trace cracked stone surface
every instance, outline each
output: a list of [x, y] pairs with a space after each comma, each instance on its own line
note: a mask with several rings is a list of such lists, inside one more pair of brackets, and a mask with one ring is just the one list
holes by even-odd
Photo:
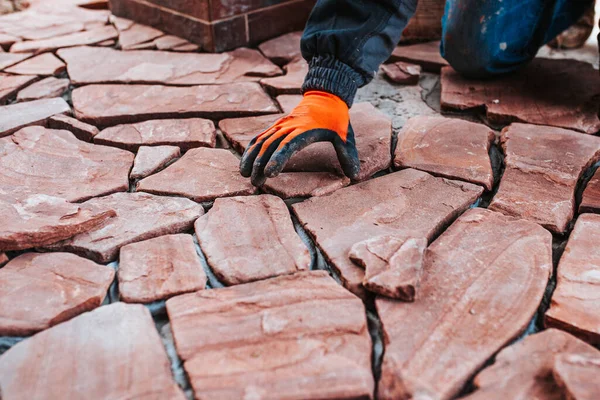
[[13, 53], [28, 53], [26, 52], [41, 53], [51, 51], [62, 48], [95, 44], [107, 40], [117, 38], [117, 32], [111, 25], [106, 25], [95, 29], [73, 33], [62, 36], [58, 36], [45, 39], [33, 40], [18, 42], [12, 45], [10, 51]]
[[600, 282], [600, 250], [596, 244], [600, 238], [600, 215], [590, 214], [583, 214], [578, 218], [558, 266], [557, 275], [557, 286], [552, 296], [550, 309], [546, 312], [545, 319], [546, 326], [563, 329], [594, 345], [600, 344], [600, 294], [597, 289]]
[[420, 65], [424, 71], [431, 72], [440, 72], [441, 68], [448, 65], [448, 63], [440, 54], [440, 41], [434, 41], [432, 42], [428, 42], [409, 45], [402, 45], [395, 48], [390, 57], [389, 61], [393, 62], [400, 61]]
[[162, 236], [124, 246], [120, 250], [118, 277], [120, 297], [122, 301], [131, 302], [147, 303], [168, 298], [179, 294], [198, 291], [205, 288], [207, 278], [196, 252], [192, 236], [188, 234], [176, 234]]
[[582, 198], [579, 209], [579, 213], [592, 212], [596, 213], [600, 212], [600, 169], [597, 169], [593, 176], [587, 184], [583, 193]]
[[[3, 396], [9, 399], [15, 398], [48, 400], [58, 398], [80, 399], [91, 398], [101, 399], [134, 398], [184, 400], [185, 396], [172, 377], [168, 358], [149, 311], [142, 305], [127, 305], [122, 302], [102, 307], [51, 328], [17, 344], [0, 357], [0, 384]], [[44, 358], [44, 363], [39, 362], [40, 353]]]
[[489, 153], [490, 147], [495, 138], [494, 132], [484, 125], [457, 119], [434, 116], [417, 116], [408, 120], [398, 135], [398, 141], [394, 156], [394, 167], [411, 167], [453, 179], [458, 179], [482, 185], [487, 190], [491, 190], [494, 183], [494, 178]]
[[43, 99], [27, 102], [13, 104], [5, 106], [0, 106], [0, 138], [11, 134], [22, 128], [32, 125], [43, 125], [48, 118], [58, 114], [71, 114], [71, 109], [64, 99], [60, 98], [53, 98], [51, 99]]
[[259, 49], [265, 56], [278, 65], [285, 65], [292, 61], [301, 58], [300, 43], [302, 32], [293, 32], [280, 36], [262, 43], [258, 47]]
[[421, 73], [421, 66], [419, 65], [398, 61], [398, 62], [387, 64], [383, 64], [381, 67], [382, 70], [389, 79], [394, 83], [412, 85], [418, 84]]
[[30, 84], [36, 81], [39, 78], [36, 76], [22, 76], [6, 74], [0, 73], [0, 105], [3, 105], [20, 90]]
[[133, 167], [130, 173], [130, 179], [141, 179], [154, 173], [164, 168], [167, 164], [181, 155], [179, 147], [175, 146], [141, 146], [138, 150], [134, 162]]
[[350, 184], [350, 179], [346, 177], [328, 172], [284, 172], [278, 176], [267, 180], [262, 189], [285, 199], [319, 196], [324, 196]]
[[132, 151], [138, 151], [140, 146], [150, 146], [165, 145], [178, 146], [182, 152], [198, 147], [216, 147], [216, 130], [213, 122], [207, 119], [195, 118], [186, 118], [184, 119], [169, 119], [151, 120], [138, 123], [119, 125], [102, 130], [94, 139], [95, 143], [118, 147]]
[[260, 398], [315, 399], [372, 398], [374, 385], [371, 369], [371, 344], [363, 305], [360, 300], [341, 287], [323, 271], [312, 271], [216, 290], [202, 291], [173, 298], [167, 301], [167, 309], [177, 348], [197, 398], [210, 399], [238, 399], [251, 394]]
[[267, 194], [255, 196], [216, 199], [210, 211], [195, 222], [195, 229], [198, 241], [210, 267], [219, 280], [226, 285], [235, 285], [310, 269], [311, 257], [306, 246], [295, 232], [289, 212], [285, 203], [277, 197]]
[[[183, 38], [172, 35], [165, 35], [154, 40], [154, 44], [158, 50], [183, 51], [190, 51], [197, 50], [198, 46], [190, 42]], [[191, 50], [177, 50], [184, 47]]]
[[0, 70], [4, 70], [4, 69], [20, 62], [32, 56], [32, 53], [24, 53], [20, 54], [8, 53], [0, 53]]
[[242, 177], [239, 172], [239, 159], [226, 149], [218, 149], [199, 148], [189, 150], [178, 160], [160, 172], [143, 179], [137, 183], [136, 190], [139, 191], [163, 195], [187, 197], [197, 202], [203, 202], [215, 200], [215, 198], [255, 194], [256, 189], [250, 182], [249, 178]]
[[497, 193], [490, 205], [490, 209], [533, 221], [556, 233], [564, 232], [574, 215], [575, 201], [575, 192], [578, 180], [584, 171], [600, 159], [600, 138], [595, 137], [560, 128], [515, 123], [502, 130], [501, 142], [505, 155], [506, 168]]
[[67, 90], [70, 83], [69, 79], [61, 79], [53, 77], [48, 77], [35, 83], [34, 83], [19, 91], [17, 95], [17, 101], [20, 102], [59, 97], [63, 95]]
[[112, 125], [122, 123], [129, 123], [152, 118], [176, 118], [199, 117], [224, 118], [235, 116], [245, 116], [277, 113], [278, 109], [271, 98], [254, 82], [231, 83], [233, 84], [176, 87], [153, 85], [89, 85], [75, 89], [71, 94], [76, 117], [84, 122], [100, 125]]
[[106, 263], [116, 259], [120, 248], [128, 244], [145, 240], [164, 235], [185, 232], [192, 228], [194, 221], [204, 213], [202, 206], [187, 199], [171, 197], [163, 197], [145, 193], [116, 193], [108, 196], [95, 198], [87, 201], [83, 205], [95, 205], [113, 209], [117, 215], [98, 228], [78, 235], [70, 239], [48, 246], [53, 250], [73, 252], [101, 263]]
[[241, 47], [231, 52], [218, 54], [210, 53], [176, 53], [161, 51], [120, 51], [109, 48], [95, 47], [77, 47], [57, 51], [58, 55], [67, 62], [68, 73], [74, 84], [79, 85], [94, 83], [135, 83], [185, 85], [216, 84], [259, 80], [261, 76], [273, 76], [281, 74], [281, 70], [265, 58], [256, 50]]
[[286, 73], [282, 76], [267, 78], [260, 80], [261, 84], [266, 87], [269, 92], [276, 94], [300, 94], [302, 85], [305, 77], [308, 72], [308, 64], [304, 59], [300, 58], [292, 61], [283, 67]]
[[63, 62], [51, 53], [45, 53], [40, 55], [27, 59], [9, 68], [5, 69], [5, 72], [22, 75], [55, 75], [64, 71], [66, 67]]
[[[14, 258], [0, 270], [0, 336], [26, 336], [68, 320], [82, 313], [95, 309], [101, 305], [116, 272], [112, 268], [101, 265], [69, 253], [27, 253]], [[0, 356], [0, 369], [2, 375], [11, 373], [1, 368], [2, 360]], [[4, 386], [2, 395], [6, 395]]]
[[564, 332], [554, 329], [549, 329], [528, 337], [500, 351], [496, 357], [494, 363], [475, 376], [474, 384], [476, 388], [475, 392], [463, 398], [467, 400], [482, 400], [523, 399], [534, 398], [542, 400], [550, 400], [567, 398], [561, 390], [553, 377], [553, 369], [555, 361], [562, 356], [578, 355], [580, 357], [600, 357], [600, 351], [589, 345]]
[[535, 223], [509, 217], [484, 209], [471, 209], [446, 230], [427, 250], [417, 298], [413, 304], [380, 298], [375, 301], [387, 340], [378, 393], [380, 399], [394, 399], [421, 396], [440, 399], [454, 398], [471, 376], [483, 366], [490, 357], [525, 330], [540, 304], [549, 278], [552, 272], [552, 235]]
[[538, 58], [519, 71], [494, 80], [466, 80], [450, 67], [444, 68], [441, 75], [441, 108], [462, 110], [485, 106], [487, 118], [490, 122], [498, 124], [507, 124], [515, 121], [566, 128], [592, 134], [600, 130], [600, 118], [597, 113], [600, 103], [600, 77], [591, 64], [572, 60], [557, 60]]
[[437, 178], [419, 170], [407, 169], [344, 188], [340, 189], [325, 197], [313, 197], [301, 203], [294, 204], [292, 208], [300, 222], [316, 242], [326, 258], [336, 270], [345, 286], [354, 293], [365, 296], [363, 287], [364, 271], [348, 258], [348, 253], [355, 243], [377, 236], [392, 235], [402, 238], [415, 237], [425, 237], [430, 240], [477, 199], [483, 193], [483, 188], [469, 183]]
[[99, 133], [99, 129], [92, 125], [81, 122], [74, 118], [64, 115], [54, 115], [47, 120], [47, 127], [53, 129], [58, 129], [67, 130], [74, 134], [77, 139], [90, 142]]
[[153, 40], [164, 35], [165, 34], [161, 31], [152, 27], [136, 23], [133, 23], [131, 26], [124, 30], [119, 29], [119, 37], [118, 41], [119, 45], [122, 50], [130, 50], [136, 46]]
[[592, 400], [600, 398], [600, 384], [597, 379], [600, 373], [600, 352], [592, 356], [584, 356], [577, 354], [562, 354], [556, 357], [553, 368], [553, 377], [568, 399], [583, 400]]

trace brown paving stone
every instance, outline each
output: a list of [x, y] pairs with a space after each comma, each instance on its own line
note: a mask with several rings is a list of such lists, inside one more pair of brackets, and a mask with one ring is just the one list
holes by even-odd
[[[5, 399], [31, 399], [48, 400], [60, 398], [77, 400], [90, 399], [113, 399], [184, 400], [185, 396], [175, 382], [170, 369], [170, 363], [149, 311], [145, 306], [118, 303], [102, 307], [49, 329], [15, 345], [0, 357], [0, 385]], [[44, 361], [40, 363], [42, 353]]]
[[220, 281], [230, 286], [310, 269], [311, 257], [307, 247], [296, 233], [287, 207], [283, 200], [271, 195], [254, 196], [216, 199], [214, 205], [208, 213], [196, 221], [195, 228], [199, 243], [210, 267]]
[[128, 50], [137, 45], [147, 42], [151, 41], [165, 34], [161, 31], [152, 27], [140, 24], [135, 23], [127, 29], [123, 31], [119, 31], [119, 44], [120, 48], [124, 50]]
[[0, 270], [0, 336], [27, 336], [70, 319], [84, 312], [89, 311], [101, 305], [114, 278], [115, 272], [112, 268], [101, 265], [69, 253], [27, 253], [13, 259]]
[[150, 175], [165, 167], [168, 163], [181, 156], [180, 148], [176, 146], [141, 146], [138, 150], [130, 175], [130, 179], [140, 179]]
[[237, 116], [246, 116], [277, 113], [278, 109], [269, 96], [254, 81], [219, 85], [208, 85], [185, 87], [174, 87], [155, 85], [89, 85], [75, 89], [72, 93], [72, 100], [77, 118], [85, 122], [102, 125], [137, 122], [141, 120], [153, 118], [176, 118], [199, 117], [222, 118]]
[[118, 276], [120, 297], [122, 301], [147, 303], [168, 298], [179, 294], [198, 291], [205, 288], [207, 278], [196, 251], [192, 236], [187, 234], [175, 234], [162, 236], [136, 243], [128, 244], [120, 249]]
[[286, 74], [282, 76], [267, 78], [260, 80], [261, 84], [270, 92], [274, 94], [300, 94], [302, 85], [305, 77], [308, 72], [308, 65], [306, 61], [300, 58], [295, 60], [284, 66]]
[[118, 147], [132, 151], [138, 151], [139, 147], [145, 145], [149, 146], [164, 145], [178, 146], [183, 151], [198, 147], [216, 147], [216, 130], [212, 121], [199, 118], [189, 118], [187, 119], [171, 119], [153, 120], [132, 124], [119, 125], [102, 130], [94, 139], [95, 143]]
[[600, 169], [597, 169], [593, 176], [587, 184], [583, 193], [581, 203], [579, 209], [580, 213], [588, 212], [592, 212], [596, 213], [600, 212]]
[[51, 75], [55, 75], [63, 72], [66, 68], [65, 64], [52, 53], [44, 53], [21, 62], [6, 69], [5, 72], [22, 75], [40, 75], [44, 76]]
[[132, 27], [135, 23], [135, 22], [129, 19], [115, 16], [116, 15], [111, 15], [110, 18], [110, 22], [117, 28], [119, 32], [124, 31]]
[[365, 269], [365, 275], [363, 281], [363, 285], [368, 291], [392, 298], [408, 301], [414, 301], [423, 267], [423, 255], [428, 243], [427, 238], [417, 238], [399, 239], [393, 236], [380, 236], [360, 242], [352, 246], [349, 255], [351, 260]]
[[389, 60], [393, 62], [400, 61], [420, 65], [424, 71], [431, 72], [438, 72], [439, 74], [441, 68], [448, 65], [448, 63], [440, 54], [440, 41], [434, 41], [432, 42], [428, 42], [396, 47], [393, 52]]
[[60, 98], [53, 98], [51, 99], [42, 99], [29, 102], [13, 104], [0, 107], [0, 137], [6, 136], [24, 127], [32, 125], [40, 125], [44, 124], [46, 120], [52, 116], [59, 114], [68, 114], [72, 111], [64, 99]]
[[322, 196], [329, 194], [350, 184], [349, 178], [328, 172], [285, 172], [276, 177], [268, 179], [262, 188], [266, 192], [274, 194], [285, 199], [305, 197]]
[[60, 97], [67, 91], [70, 83], [69, 79], [50, 77], [44, 79], [34, 83], [19, 91], [17, 95], [17, 101], [19, 102], [36, 100], [50, 98]]
[[10, 50], [13, 53], [23, 53], [30, 52], [39, 53], [56, 50], [62, 48], [94, 44], [117, 37], [117, 32], [112, 26], [109, 25], [99, 28], [87, 31], [73, 33], [68, 35], [38, 40], [33, 40], [14, 43]]
[[8, 53], [0, 53], [0, 70], [2, 70], [13, 65], [18, 63], [31, 57], [33, 53], [24, 53], [20, 54]]
[[298, 31], [289, 33], [267, 41], [262, 43], [258, 46], [260, 51], [268, 58], [278, 65], [283, 65], [287, 64], [293, 60], [301, 58], [300, 41], [303, 33]]
[[565, 399], [564, 395], [554, 379], [552, 371], [556, 359], [564, 355], [572, 355], [597, 357], [600, 352], [591, 346], [564, 332], [554, 329], [549, 329], [530, 336], [504, 349], [498, 353], [493, 364], [482, 371], [475, 377], [474, 384], [477, 390], [463, 399], [468, 400], [491, 400], [524, 399], [555, 400]]
[[479, 208], [467, 211], [427, 249], [421, 279], [415, 303], [407, 303], [381, 298], [376, 299], [377, 310], [381, 319], [387, 344], [383, 361], [381, 378], [378, 387], [379, 399], [422, 398], [449, 399], [455, 397], [474, 373], [482, 367], [490, 357], [525, 330], [540, 304], [549, 278], [552, 272], [552, 235], [537, 224]]
[[232, 146], [238, 153], [242, 154], [252, 138], [259, 134], [283, 116], [283, 114], [274, 114], [270, 115], [266, 115], [253, 117], [224, 119], [219, 121], [218, 125], [221, 130]]
[[0, 73], [0, 105], [4, 105], [10, 98], [16, 94], [19, 90], [36, 81], [39, 78], [36, 76], [24, 76], [12, 75]]
[[394, 167], [411, 167], [449, 178], [463, 180], [484, 186], [487, 190], [491, 190], [494, 183], [494, 178], [489, 153], [490, 148], [495, 138], [494, 132], [486, 126], [458, 119], [435, 116], [417, 116], [408, 120], [398, 135], [398, 142], [394, 156]]
[[167, 301], [167, 308], [177, 348], [197, 398], [208, 399], [237, 399], [248, 397], [297, 400], [302, 399], [372, 399], [374, 384], [371, 369], [371, 343], [362, 302], [340, 286], [323, 271], [309, 271], [222, 289], [201, 291], [172, 298]]
[[473, 184], [434, 177], [424, 172], [411, 169], [407, 169], [338, 190], [326, 197], [315, 197], [293, 205], [292, 209], [304, 227], [314, 239], [330, 263], [340, 275], [345, 286], [355, 293], [365, 295], [362, 285], [364, 271], [348, 259], [348, 253], [355, 243], [378, 236], [393, 235], [400, 238], [417, 237], [425, 237], [430, 240], [480, 196], [484, 189]]
[[600, 240], [600, 215], [590, 214], [583, 214], [578, 219], [558, 266], [557, 279], [557, 286], [552, 296], [550, 309], [545, 313], [545, 325], [565, 330], [592, 344], [600, 344], [600, 295], [598, 288], [600, 281], [600, 250], [597, 245]]
[[161, 195], [171, 195], [187, 197], [198, 202], [212, 201], [220, 197], [228, 197], [254, 194], [256, 190], [248, 178], [242, 177], [239, 172], [239, 159], [226, 149], [218, 149], [198, 148], [189, 150], [183, 157], [162, 171], [143, 179], [137, 183], [136, 190]]
[[192, 228], [194, 221], [204, 213], [202, 206], [184, 198], [155, 196], [147, 193], [116, 193], [108, 196], [96, 198], [89, 200], [83, 204], [99, 205], [116, 210], [117, 216], [109, 220], [102, 226], [97, 229], [83, 233], [72, 238], [58, 243], [49, 247], [53, 250], [68, 251], [81, 255], [101, 263], [106, 263], [116, 259], [120, 248], [128, 244], [168, 234], [185, 232]]
[[506, 168], [501, 181], [499, 189], [489, 208], [498, 211], [530, 220], [539, 224], [554, 232], [564, 232], [574, 215], [575, 201], [575, 192], [578, 180], [585, 170], [600, 158], [600, 138], [586, 135], [560, 128], [514, 123], [501, 132], [501, 142], [506, 156], [505, 160]]
[[303, 95], [280, 95], [276, 97], [276, 100], [279, 104], [281, 108], [284, 113], [289, 113], [299, 104], [302, 99]]
[[57, 25], [52, 25], [44, 27], [39, 28], [35, 30], [26, 30], [21, 32], [23, 39], [28, 40], [39, 40], [62, 36], [78, 32], [85, 30], [85, 24], [82, 22], [68, 22]]
[[22, 194], [43, 194], [63, 198], [68, 201], [79, 202], [90, 198], [128, 189], [128, 174], [133, 162], [134, 155], [124, 150], [90, 144], [79, 140], [70, 132], [63, 130], [53, 130], [35, 126], [25, 128], [8, 137], [0, 139], [0, 193], [12, 193], [14, 197], [20, 198]]
[[265, 58], [256, 50], [241, 48], [228, 53], [177, 53], [162, 51], [120, 51], [109, 48], [86, 46], [59, 50], [58, 55], [67, 62], [70, 79], [76, 84], [80, 85], [94, 83], [149, 83], [183, 85], [216, 84], [259, 80], [261, 76], [272, 76], [281, 74], [280, 69]]
[[485, 106], [488, 120], [493, 123], [506, 124], [514, 121], [561, 127], [592, 134], [600, 130], [600, 118], [597, 111], [600, 106], [600, 76], [590, 63], [571, 60], [556, 60], [536, 58], [524, 68], [513, 74], [491, 80], [466, 80], [450, 67], [442, 69], [441, 82], [441, 104], [443, 109], [457, 109], [462, 110]]
[[421, 66], [419, 65], [398, 61], [398, 62], [387, 64], [383, 64], [381, 68], [385, 74], [392, 82], [401, 84], [414, 85], [418, 84], [421, 72]]
[[598, 379], [600, 375], [600, 352], [592, 356], [587, 356], [576, 354], [561, 354], [555, 358], [553, 369], [553, 375], [554, 379], [565, 394], [568, 400], [595, 400], [600, 398], [600, 383]]
[[47, 121], [47, 127], [53, 129], [61, 129], [70, 131], [80, 140], [91, 142], [92, 140], [100, 131], [94, 126], [81, 122], [74, 118], [63, 115], [56, 115], [51, 117]]

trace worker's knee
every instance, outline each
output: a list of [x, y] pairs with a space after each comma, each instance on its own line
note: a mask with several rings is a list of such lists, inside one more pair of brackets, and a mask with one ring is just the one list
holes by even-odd
[[444, 35], [442, 39], [441, 50], [442, 55], [454, 69], [466, 77], [477, 78], [484, 78], [508, 72], [518, 67], [508, 68], [503, 52], [506, 48], [506, 43], [497, 43], [493, 44], [489, 43], [483, 38], [480, 39], [466, 38], [449, 30]]

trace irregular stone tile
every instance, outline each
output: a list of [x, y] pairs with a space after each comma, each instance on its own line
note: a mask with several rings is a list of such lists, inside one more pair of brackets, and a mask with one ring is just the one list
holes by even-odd
[[491, 80], [473, 80], [464, 78], [451, 68], [443, 68], [441, 78], [441, 104], [443, 109], [457, 109], [462, 110], [485, 106], [488, 121], [498, 124], [507, 124], [515, 121], [566, 128], [592, 134], [600, 130], [600, 118], [597, 111], [600, 106], [600, 76], [590, 63], [568, 60], [556, 60], [537, 58], [515, 73]]
[[241, 284], [310, 269], [311, 259], [308, 249], [296, 233], [286, 205], [281, 199], [271, 195], [216, 199], [210, 211], [195, 222], [195, 229], [199, 244], [210, 267], [219, 280], [227, 286]]
[[[5, 399], [31, 399], [48, 400], [60, 398], [69, 399], [127, 399], [142, 398], [150, 400], [166, 399], [181, 400], [186, 398], [173, 379], [168, 358], [149, 311], [144, 305], [115, 304], [104, 306], [40, 333], [15, 345], [0, 357], [0, 385]], [[44, 362], [39, 362], [42, 353]]]
[[10, 67], [10, 68], [5, 69], [6, 72], [21, 75], [40, 75], [44, 76], [51, 75], [55, 75], [63, 72], [66, 68], [65, 64], [59, 59], [51, 53], [46, 53], [28, 59]]
[[232, 146], [238, 153], [242, 154], [252, 138], [259, 134], [270, 126], [280, 118], [283, 117], [283, 114], [273, 114], [271, 115], [266, 115], [253, 117], [224, 119], [219, 121], [218, 126]]
[[[101, 305], [114, 278], [115, 272], [111, 267], [101, 265], [69, 253], [26, 253], [15, 258], [0, 270], [0, 336], [26, 336], [68, 320], [84, 312], [92, 310]], [[4, 384], [2, 394], [6, 394]]]
[[458, 119], [438, 116], [417, 116], [408, 120], [398, 135], [398, 141], [394, 156], [394, 167], [409, 167], [426, 171], [438, 175], [453, 179], [458, 179], [482, 185], [488, 190], [492, 190], [494, 179], [489, 153], [491, 145], [495, 139], [494, 132], [486, 126]]
[[3, 222], [0, 228], [0, 251], [21, 250], [41, 246], [49, 245], [95, 228], [117, 214], [112, 209], [96, 206], [82, 205], [68, 202], [63, 199], [42, 194], [33, 194], [22, 198], [14, 198], [4, 195], [0, 195], [0, 217]]
[[134, 25], [135, 22], [129, 19], [124, 18], [115, 16], [111, 14], [109, 20], [119, 31], [119, 32], [124, 31], [130, 28]]
[[367, 399], [373, 396], [374, 384], [371, 369], [371, 343], [362, 302], [340, 286], [323, 271], [310, 271], [222, 289], [201, 291], [172, 298], [167, 301], [167, 309], [177, 348], [197, 398], [208, 399], [238, 399], [246, 397], [290, 399]]
[[576, 354], [562, 354], [556, 357], [553, 368], [553, 376], [558, 385], [565, 394], [567, 399], [580, 400], [594, 400], [600, 398], [600, 382], [597, 380], [600, 375], [600, 353], [593, 356], [584, 356]]
[[171, 51], [182, 52], [194, 52], [199, 50], [200, 48], [197, 44], [191, 43], [186, 44], [182, 45], [172, 48]]
[[61, 79], [53, 77], [48, 77], [40, 81], [34, 83], [19, 91], [17, 95], [17, 101], [19, 102], [36, 100], [48, 98], [53, 98], [62, 96], [68, 89], [70, 83], [69, 79]]
[[428, 242], [426, 238], [417, 238], [399, 239], [392, 236], [380, 236], [354, 244], [349, 253], [349, 259], [366, 269], [362, 285], [371, 292], [392, 298], [408, 301], [414, 301], [423, 266], [423, 255]]
[[173, 195], [187, 197], [197, 202], [212, 201], [220, 197], [228, 197], [254, 194], [256, 190], [248, 178], [242, 177], [239, 172], [239, 159], [226, 149], [218, 149], [196, 148], [188, 151], [177, 161], [162, 171], [143, 179], [137, 183], [136, 190], [161, 195]]
[[97, 46], [110, 47], [114, 47], [112, 46], [116, 45], [116, 41], [113, 39], [109, 39], [111, 40], [107, 40], [94, 44]]
[[4, 70], [6, 68], [18, 63], [31, 57], [34, 53], [24, 53], [20, 54], [8, 53], [0, 53], [0, 70]]
[[157, 49], [156, 45], [154, 41], [148, 41], [150, 42], [146, 42], [137, 44], [131, 46], [127, 49], [120, 49], [123, 50], [130, 50], [128, 51], [137, 50], [155, 50]]
[[502, 130], [501, 141], [505, 156], [506, 167], [498, 191], [488, 208], [507, 214], [530, 220], [539, 224], [554, 232], [560, 233], [565, 231], [574, 214], [575, 202], [575, 192], [578, 180], [587, 168], [600, 159], [600, 138], [590, 136], [559, 128], [515, 123]]
[[34, 82], [39, 78], [36, 76], [24, 76], [12, 75], [0, 73], [0, 105], [4, 104], [21, 89]]
[[211, 120], [196, 118], [189, 118], [187, 119], [171, 119], [153, 120], [132, 124], [119, 125], [102, 130], [94, 139], [95, 143], [118, 147], [132, 151], [137, 151], [142, 146], [170, 145], [177, 146], [183, 151], [198, 147], [216, 147], [216, 128]]
[[117, 214], [98, 229], [86, 232], [64, 241], [58, 243], [49, 247], [53, 250], [68, 251], [87, 257], [97, 262], [106, 263], [116, 259], [120, 248], [128, 244], [141, 241], [168, 234], [184, 232], [192, 228], [194, 220], [205, 213], [202, 206], [184, 198], [155, 196], [147, 193], [116, 193], [108, 196], [91, 199], [82, 204], [89, 205], [98, 205], [115, 210]]
[[269, 96], [255, 82], [243, 82], [230, 84], [181, 87], [174, 87], [155, 85], [89, 85], [75, 89], [71, 94], [76, 116], [85, 122], [101, 125], [112, 125], [122, 123], [129, 123], [152, 118], [171, 118], [208, 117], [217, 119], [238, 116], [246, 116], [277, 113], [278, 109]]
[[286, 74], [282, 76], [261, 79], [261, 84], [270, 92], [274, 94], [300, 94], [302, 85], [305, 77], [308, 72], [308, 65], [306, 61], [300, 58], [295, 60], [284, 66]]
[[319, 196], [323, 196], [331, 193], [350, 184], [350, 179], [344, 176], [333, 174], [329, 172], [285, 172], [274, 178], [269, 178], [262, 188], [266, 192], [274, 194], [285, 199]]
[[134, 155], [124, 150], [90, 144], [79, 140], [70, 132], [63, 130], [53, 130], [35, 126], [25, 128], [8, 137], [0, 139], [0, 193], [14, 194], [15, 198], [22, 194], [45, 194], [50, 196], [59, 197], [71, 202], [79, 202], [90, 198], [128, 189], [128, 174], [133, 162]]
[[440, 41], [434, 41], [432, 42], [428, 42], [409, 45], [397, 46], [392, 53], [389, 61], [393, 62], [400, 61], [420, 65], [424, 71], [431, 72], [435, 72], [439, 73], [441, 68], [448, 65], [448, 63], [440, 54]]
[[60, 98], [54, 98], [52, 99], [44, 99], [23, 103], [18, 103], [0, 107], [0, 137], [6, 136], [24, 127], [31, 125], [37, 125], [44, 124], [47, 119], [53, 115], [70, 113], [71, 109], [64, 99]]
[[85, 24], [81, 22], [71, 22], [67, 23], [63, 23], [58, 25], [52, 25], [34, 30], [29, 30], [21, 32], [23, 39], [28, 40], [40, 40], [63, 36], [66, 35], [79, 32], [85, 30]]
[[260, 51], [268, 58], [278, 65], [285, 65], [292, 61], [301, 57], [300, 42], [303, 33], [299, 31], [289, 33], [264, 42], [258, 46]]
[[386, 343], [378, 394], [380, 399], [419, 398], [451, 399], [458, 395], [465, 384], [495, 353], [525, 330], [539, 306], [552, 270], [552, 235], [535, 223], [509, 217], [481, 208], [469, 210], [445, 231], [427, 250], [419, 289], [414, 303], [404, 303], [379, 297], [376, 301], [377, 310], [383, 326]]
[[284, 113], [289, 113], [299, 104], [302, 99], [302, 95], [280, 95], [276, 97], [276, 101], [278, 102], [281, 108]]
[[63, 115], [56, 115], [51, 117], [47, 121], [47, 127], [53, 129], [63, 129], [71, 132], [80, 140], [91, 142], [92, 140], [100, 131], [94, 126], [81, 122], [74, 118]]
[[181, 156], [180, 148], [176, 146], [141, 146], [139, 149], [135, 158], [133, 167], [130, 174], [130, 179], [140, 179], [150, 175], [165, 167], [171, 161]]
[[565, 398], [563, 392], [558, 386], [552, 375], [553, 366], [556, 359], [562, 355], [573, 355], [597, 357], [600, 352], [591, 346], [564, 332], [553, 329], [549, 329], [527, 337], [523, 340], [505, 348], [496, 355], [494, 364], [486, 368], [475, 377], [474, 384], [477, 390], [463, 399], [468, 400], [490, 400], [523, 399], [556, 400]]
[[4, 50], [8, 50], [9, 47], [16, 42], [21, 41], [21, 38], [14, 36], [8, 34], [0, 33], [0, 45], [3, 49]]
[[545, 325], [565, 330], [592, 344], [600, 344], [600, 294], [597, 289], [600, 282], [600, 250], [597, 245], [600, 238], [600, 215], [590, 214], [583, 214], [578, 218], [558, 266], [557, 281], [557, 286], [552, 296], [551, 305], [545, 316]]
[[580, 204], [579, 211], [581, 213], [591, 212], [596, 213], [600, 212], [600, 169], [597, 169], [593, 176], [587, 184], [583, 192], [582, 199]]
[[155, 47], [159, 50], [172, 50], [177, 47], [185, 45], [192, 44], [190, 42], [183, 38], [172, 35], [165, 35], [154, 40]]
[[150, 41], [164, 35], [164, 32], [154, 28], [144, 25], [135, 23], [127, 29], [123, 31], [119, 30], [119, 45], [122, 50], [127, 50], [136, 45]]
[[294, 204], [292, 208], [301, 223], [313, 238], [331, 265], [339, 274], [344, 285], [356, 294], [365, 295], [362, 285], [365, 271], [349, 260], [348, 253], [355, 243], [378, 236], [391, 235], [401, 238], [416, 237], [426, 237], [429, 241], [478, 198], [483, 191], [481, 187], [468, 183], [434, 177], [424, 172], [411, 169], [407, 169], [338, 190], [325, 197], [314, 197], [301, 203]]
[[4, 253], [0, 253], [0, 267], [4, 266], [5, 264], [9, 262], [9, 260], [8, 256]]
[[215, 84], [258, 80], [262, 76], [271, 76], [281, 74], [279, 68], [266, 59], [256, 50], [241, 48], [228, 53], [175, 53], [163, 51], [129, 51], [125, 52], [107, 48], [86, 46], [60, 50], [57, 54], [67, 62], [69, 76], [74, 83], [80, 85], [94, 83], [152, 83], [182, 85]]
[[421, 72], [421, 66], [409, 63], [399, 61], [394, 63], [386, 64], [381, 65], [381, 68], [385, 74], [392, 82], [401, 84], [414, 85], [418, 84]]
[[175, 234], [162, 236], [136, 243], [128, 244], [120, 249], [118, 276], [120, 297], [122, 301], [148, 303], [184, 293], [193, 292], [204, 289], [206, 284], [207, 278], [196, 251], [192, 236], [187, 234]]
[[95, 44], [107, 40], [116, 38], [118, 34], [112, 26], [108, 25], [93, 30], [78, 32], [62, 36], [45, 39], [24, 41], [13, 44], [10, 50], [13, 53], [24, 53], [29, 52], [40, 53], [55, 50], [61, 48]]

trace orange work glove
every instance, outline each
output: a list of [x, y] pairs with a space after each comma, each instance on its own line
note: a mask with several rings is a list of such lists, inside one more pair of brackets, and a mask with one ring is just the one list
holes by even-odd
[[332, 142], [345, 175], [353, 179], [358, 175], [360, 166], [352, 128], [349, 120], [348, 105], [338, 97], [330, 93], [318, 91], [307, 91], [298, 106], [294, 108], [289, 115], [281, 118], [266, 130], [251, 140], [242, 157], [240, 167], [241, 174], [245, 177], [251, 177], [252, 185], [261, 186], [268, 178], [277, 176], [293, 154], [313, 143], [323, 141]]

